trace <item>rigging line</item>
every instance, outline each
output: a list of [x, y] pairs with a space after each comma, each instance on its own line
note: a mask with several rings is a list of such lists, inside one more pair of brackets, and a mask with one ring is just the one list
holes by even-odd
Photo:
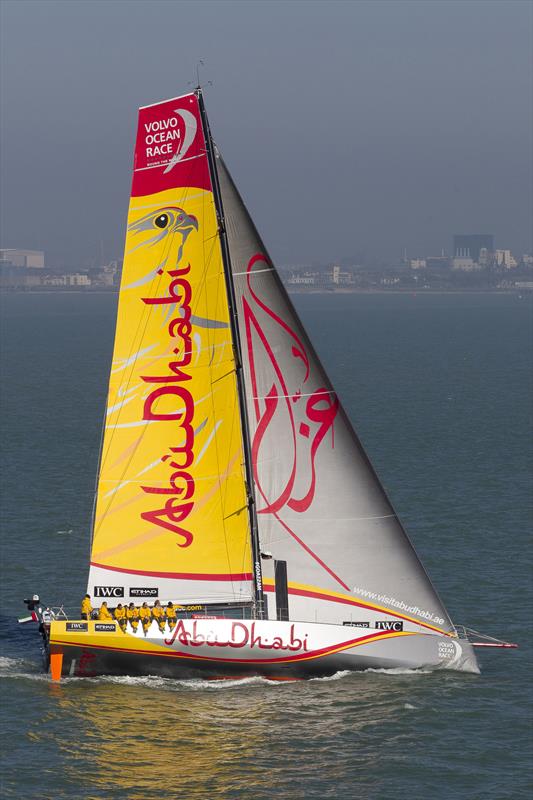
[[[387, 515], [366, 516], [358, 517], [345, 517], [341, 518], [333, 517], [324, 518], [308, 517], [306, 514], [305, 522], [317, 522], [321, 523], [344, 522], [349, 522], [366, 521], [388, 519], [395, 519], [397, 518], [395, 514], [389, 514]], [[299, 517], [293, 516], [284, 516], [284, 521], [288, 523], [296, 521], [301, 521]]]
[[242, 368], [242, 354], [239, 327], [237, 316], [237, 300], [235, 286], [232, 276], [232, 262], [224, 215], [224, 207], [216, 161], [216, 149], [213, 142], [201, 91], [197, 91], [197, 95], [200, 115], [205, 139], [215, 207], [219, 226], [219, 239], [223, 265], [227, 300], [229, 311], [234, 357], [237, 363], [236, 382], [239, 405], [239, 413], [241, 425], [243, 451], [245, 455], [244, 464], [249, 504], [249, 519], [254, 581], [254, 615], [264, 619], [264, 597], [261, 580], [261, 567], [258, 523], [254, 505], [255, 500], [253, 470], [251, 456], [251, 445], [246, 396]]
[[[232, 573], [231, 567], [232, 567], [229, 551], [228, 534], [226, 528], [226, 519], [235, 515], [240, 514], [242, 510], [247, 510], [246, 495], [245, 491], [242, 492], [245, 503], [244, 507], [235, 511], [228, 515], [226, 515], [227, 496], [230, 483], [228, 476], [224, 482], [223, 490], [221, 492], [223, 521], [224, 539], [228, 562], [228, 567]], [[233, 384], [233, 404], [231, 416], [231, 423], [229, 441], [233, 444], [234, 432], [238, 416], [238, 410], [236, 410], [237, 392], [236, 382], [234, 379]], [[241, 572], [244, 571], [243, 566], [247, 558], [247, 549], [245, 546], [242, 551], [241, 560]], [[245, 541], [249, 541], [249, 521], [247, 513], [245, 517], [247, 524], [246, 537]], [[244, 487], [244, 478], [242, 474], [242, 466], [240, 475], [243, 489]], [[241, 448], [241, 465], [242, 463], [242, 446]], [[251, 562], [248, 566], [251, 572]], [[234, 450], [232, 444], [230, 449]]]
[[[218, 477], [219, 473], [214, 473], [187, 479], [186, 478], [182, 478], [183, 483], [197, 483], [203, 481], [210, 481], [217, 477]], [[156, 486], [162, 481], [138, 481], [133, 478], [127, 480], [127, 483], [147, 483], [150, 485]], [[102, 479], [101, 483], [104, 483], [120, 485], [121, 481], [118, 479]]]
[[270, 272], [274, 270], [274, 267], [270, 267], [268, 268], [256, 270], [252, 270], [251, 272], [246, 271], [238, 272], [234, 272], [232, 273], [233, 277], [247, 275], [253, 276], [253, 275], [266, 272]]
[[[222, 526], [226, 556], [228, 568], [231, 574], [231, 560], [229, 544], [229, 538], [225, 513], [227, 494], [230, 482], [228, 476], [222, 481], [221, 459], [219, 439], [215, 435], [215, 451], [218, 474], [217, 480], [219, 493], [221, 500]], [[214, 303], [215, 318], [217, 318], [220, 299], [220, 292], [224, 286], [223, 302], [227, 295], [225, 284], [226, 276], [223, 269], [218, 268], [219, 279], [216, 283], [216, 295], [213, 299]], [[214, 217], [217, 229], [212, 246], [212, 252], [217, 251], [219, 265], [222, 265], [222, 256], [214, 197], [210, 209]], [[224, 376], [235, 374], [235, 363], [232, 340], [230, 337], [230, 355], [229, 359], [232, 370]], [[208, 329], [208, 346], [213, 347], [217, 335], [216, 331]], [[235, 416], [234, 412], [231, 416], [231, 425], [229, 442], [233, 442], [233, 432], [235, 424]], [[212, 392], [211, 399], [213, 419], [216, 419], [215, 396]], [[234, 402], [233, 411], [235, 408], [235, 400], [237, 389], [234, 378], [233, 384]], [[206, 294], [206, 306], [209, 311], [211, 297]], [[235, 598], [236, 590], [232, 578], [231, 583], [233, 595]], [[224, 306], [225, 312], [229, 313], [227, 302]], [[224, 460], [227, 473], [227, 459]]]
[[[215, 453], [218, 476], [216, 480], [219, 494], [222, 499], [221, 484], [221, 471], [219, 447], [217, 438], [215, 435]], [[221, 506], [222, 518], [222, 527], [228, 570], [230, 566], [230, 558], [228, 541], [225, 518], [223, 513], [224, 509]], [[217, 233], [212, 242], [210, 256], [214, 253], [218, 240], [218, 222], [216, 216], [216, 211], [212, 206], [210, 210], [213, 216], [215, 224], [217, 228]], [[217, 335], [215, 329], [207, 328], [207, 337], [208, 347], [212, 347]], [[214, 424], [216, 419], [215, 397], [214, 392], [211, 392], [211, 411]], [[220, 279], [217, 283], [217, 293], [215, 301], [215, 310], [218, 309]], [[206, 308], [207, 316], [210, 317], [210, 307], [208, 294], [206, 291]], [[203, 244], [204, 264], [205, 262], [205, 252], [206, 242], [204, 239]], [[234, 583], [232, 578], [231, 583], [233, 597], [235, 594]], [[205, 214], [205, 202], [203, 199], [202, 204], [202, 209]], [[220, 249], [217, 254], [221, 257]], [[221, 279], [224, 280], [224, 275]], [[216, 427], [214, 432], [216, 433]]]

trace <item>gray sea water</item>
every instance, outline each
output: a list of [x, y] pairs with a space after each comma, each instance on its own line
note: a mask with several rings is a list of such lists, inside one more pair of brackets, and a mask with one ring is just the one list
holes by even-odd
[[219, 798], [253, 800], [272, 798], [359, 798], [366, 800], [515, 800], [532, 797], [531, 672], [532, 667], [531, 494], [531, 375], [533, 298], [510, 295], [313, 295], [294, 298], [313, 340], [380, 475], [454, 621], [519, 643], [521, 649], [480, 652], [481, 676], [412, 672], [340, 674], [331, 679], [287, 684], [256, 681], [209, 683], [143, 679], [68, 679], [55, 686], [40, 672], [39, 641], [33, 626], [17, 626], [16, 617], [25, 613], [22, 598], [37, 590], [47, 603], [77, 605], [85, 589], [94, 480], [113, 335], [116, 298], [108, 294], [34, 294], [1, 296], [2, 561], [1, 746], [3, 797], [30, 800]]

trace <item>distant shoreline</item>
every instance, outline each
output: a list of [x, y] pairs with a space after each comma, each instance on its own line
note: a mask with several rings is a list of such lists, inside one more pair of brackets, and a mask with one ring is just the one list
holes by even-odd
[[[361, 288], [332, 290], [319, 288], [315, 289], [288, 289], [285, 284], [285, 288], [289, 295], [345, 295], [358, 294], [369, 295], [373, 294], [392, 295], [440, 295], [505, 294], [533, 295], [533, 289], [521, 287], [498, 288], [492, 289], [487, 288], [435, 289], [416, 289], [412, 288], [398, 289]], [[119, 296], [119, 291], [101, 289], [41, 289], [10, 289], [0, 288], [0, 295], [45, 295], [68, 294], [85, 295], [102, 295]]]

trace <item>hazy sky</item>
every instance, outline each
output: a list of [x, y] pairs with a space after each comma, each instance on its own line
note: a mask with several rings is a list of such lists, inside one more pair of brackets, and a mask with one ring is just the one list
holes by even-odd
[[2, 246], [44, 249], [49, 264], [86, 265], [105, 259], [121, 258], [138, 106], [188, 92], [198, 58], [205, 60], [206, 102], [212, 130], [270, 252], [277, 263], [329, 262], [352, 255], [391, 259], [407, 248], [410, 255], [437, 253], [450, 246], [453, 232], [494, 233], [497, 247], [509, 247], [519, 254], [532, 249], [532, 3], [524, 1], [440, 0], [352, 2], [166, 1], [2, 0]]

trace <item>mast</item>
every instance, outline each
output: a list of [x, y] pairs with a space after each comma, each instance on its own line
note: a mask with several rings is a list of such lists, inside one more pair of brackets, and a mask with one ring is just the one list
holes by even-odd
[[240, 417], [242, 427], [249, 516], [250, 524], [253, 565], [253, 575], [256, 612], [259, 619], [265, 619], [265, 601], [263, 589], [260, 546], [255, 497], [251, 449], [251, 438], [246, 406], [242, 354], [229, 247], [225, 227], [223, 206], [212, 140], [201, 88], [199, 85], [195, 91], [198, 100], [201, 120], [206, 144], [208, 161], [216, 210], [229, 309], [230, 322], [236, 365], [236, 379], [238, 391]]

